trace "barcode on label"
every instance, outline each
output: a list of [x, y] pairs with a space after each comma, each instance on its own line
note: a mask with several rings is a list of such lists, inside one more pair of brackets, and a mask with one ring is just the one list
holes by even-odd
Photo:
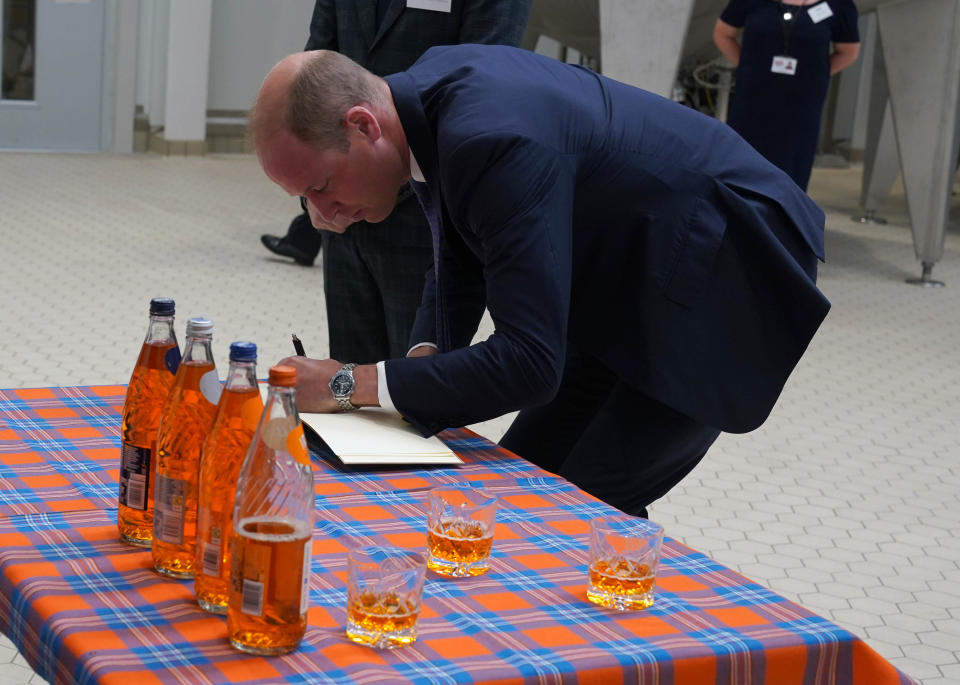
[[242, 584], [242, 594], [241, 611], [246, 614], [256, 616], [261, 616], [262, 612], [263, 591], [264, 587], [263, 583], [248, 579], [243, 579]]
[[165, 542], [179, 545], [183, 543], [182, 534], [183, 532], [182, 519], [177, 513], [168, 510], [160, 512], [161, 524], [159, 527], [159, 533], [158, 537]]
[[154, 528], [155, 537], [166, 543], [182, 545], [183, 541], [185, 485], [184, 481], [160, 475], [157, 479], [156, 504]]
[[204, 542], [203, 546], [202, 569], [204, 574], [210, 576], [219, 577], [220, 573], [220, 565], [221, 561], [220, 546], [215, 544]]
[[138, 474], [130, 474], [127, 481], [126, 500], [125, 506], [141, 510], [146, 510], [146, 486], [146, 476]]

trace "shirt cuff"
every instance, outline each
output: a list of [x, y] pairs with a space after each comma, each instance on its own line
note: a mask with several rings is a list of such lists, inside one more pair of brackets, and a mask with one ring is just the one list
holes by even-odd
[[412, 351], [420, 347], [430, 347], [438, 350], [438, 344], [431, 342], [421, 342], [411, 347], [405, 356], [409, 356]]
[[399, 415], [398, 411], [394, 405], [390, 396], [386, 380], [385, 363], [383, 360], [376, 363], [377, 370], [378, 392], [378, 398], [381, 408]]

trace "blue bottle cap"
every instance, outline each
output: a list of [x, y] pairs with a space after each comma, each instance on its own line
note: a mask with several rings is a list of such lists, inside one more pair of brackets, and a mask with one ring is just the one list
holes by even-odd
[[175, 312], [175, 303], [173, 299], [167, 298], [153, 298], [150, 303], [150, 315], [161, 316], [173, 316]]
[[202, 335], [211, 334], [213, 329], [213, 323], [211, 320], [201, 317], [195, 317], [188, 320], [186, 330], [186, 336], [197, 335]]
[[230, 344], [230, 353], [229, 357], [230, 361], [247, 362], [256, 361], [257, 357], [257, 347], [255, 343], [244, 341], [237, 341]]

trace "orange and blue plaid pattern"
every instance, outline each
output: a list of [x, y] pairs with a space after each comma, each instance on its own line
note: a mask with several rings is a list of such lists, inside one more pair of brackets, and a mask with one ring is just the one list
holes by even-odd
[[[0, 391], [0, 627], [42, 676], [55, 683], [396, 683], [643, 683], [669, 685], [729, 683], [763, 685], [912, 683], [854, 635], [671, 539], [666, 539], [654, 606], [642, 611], [620, 613], [596, 607], [586, 600], [587, 531], [591, 518], [625, 516], [556, 476], [539, 469], [466, 430], [447, 431], [442, 438], [469, 463], [458, 468], [342, 473], [315, 459], [316, 516], [308, 629], [302, 645], [292, 655], [264, 658], [239, 654], [227, 646], [225, 620], [202, 611], [193, 600], [192, 584], [170, 580], [153, 573], [150, 553], [118, 542], [115, 507], [119, 453], [119, 419], [123, 386]], [[386, 653], [353, 644], [345, 637], [346, 551], [349, 545], [378, 543], [413, 548], [425, 547], [425, 491], [436, 484], [468, 481], [485, 486], [501, 499], [489, 574], [453, 581], [428, 574], [417, 643]]]

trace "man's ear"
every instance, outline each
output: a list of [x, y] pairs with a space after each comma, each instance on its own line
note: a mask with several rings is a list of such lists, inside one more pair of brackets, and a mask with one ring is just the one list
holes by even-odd
[[348, 131], [355, 131], [371, 140], [371, 142], [378, 140], [382, 135], [382, 130], [375, 114], [370, 108], [364, 105], [355, 105], [347, 110], [345, 114], [345, 125]]

